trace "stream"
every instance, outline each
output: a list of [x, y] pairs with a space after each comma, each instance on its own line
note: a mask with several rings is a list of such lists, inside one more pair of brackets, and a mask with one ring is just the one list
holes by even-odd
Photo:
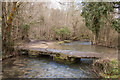
[[60, 44], [62, 45], [56, 44], [52, 45], [48, 45], [48, 48], [52, 49], [56, 49], [69, 50], [77, 51], [90, 52], [94, 52], [108, 54], [108, 53], [111, 54], [116, 54], [117, 53], [117, 49], [105, 47], [101, 46], [93, 45], [92, 46], [90, 42], [86, 42], [74, 41], [75, 42]]
[[102, 47], [104, 46], [91, 45], [90, 42], [86, 42], [74, 41], [75, 42], [60, 44], [62, 45], [56, 44], [50, 45], [49, 44], [47, 48], [54, 49], [70, 50], [76, 51], [87, 52], [94, 52], [99, 53], [103, 55], [103, 57], [108, 58], [106, 57], [111, 58], [115, 59], [118, 58], [118, 50], [114, 48]]
[[[51, 57], [47, 56], [42, 56], [38, 58], [31, 58], [27, 56], [23, 55], [25, 56], [19, 56], [11, 58], [5, 59], [2, 63], [2, 72], [3, 70], [2, 77], [5, 78], [96, 78], [96, 75], [91, 71], [92, 67], [93, 60], [88, 59], [80, 59], [82, 60], [78, 62], [73, 64], [63, 64], [53, 61]], [[73, 42], [71, 43], [67, 43], [59, 45], [57, 44], [53, 46], [48, 46], [48, 48], [55, 49], [71, 50], [92, 52], [97, 52], [101, 54], [108, 54], [106, 55], [112, 54], [116, 54], [118, 50], [111, 48], [104, 47], [92, 45], [91, 46], [89, 42]]]
[[[3, 65], [2, 66], [3, 72], [2, 77], [5, 78], [93, 78], [96, 76], [89, 70], [91, 67], [90, 60], [89, 63], [83, 60], [83, 62], [81, 62], [73, 64], [67, 65], [68, 64], [63, 64], [55, 62], [49, 57], [45, 56], [47, 57], [34, 58], [30, 58], [26, 56], [18, 56], [16, 57], [7, 59], [3, 61]], [[92, 64], [92, 61], [91, 62]]]

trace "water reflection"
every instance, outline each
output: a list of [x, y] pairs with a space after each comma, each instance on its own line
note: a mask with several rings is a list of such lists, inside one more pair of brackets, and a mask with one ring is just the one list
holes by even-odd
[[74, 42], [62, 44], [61, 45], [57, 44], [54, 44], [54, 47], [53, 45], [51, 46], [52, 45], [48, 46], [48, 48], [57, 49], [70, 50], [80, 51], [87, 52], [91, 52], [104, 53], [117, 53], [117, 49], [105, 47], [93, 45], [90, 44], [90, 42], [84, 42], [74, 41]]
[[[20, 56], [22, 57], [17, 57], [4, 60], [2, 64], [3, 70], [3, 75], [2, 73], [3, 78], [95, 78], [95, 75], [90, 71], [89, 70], [91, 69], [91, 65], [92, 61], [88, 60], [88, 61], [83, 59], [82, 61], [85, 63], [80, 63], [68, 65], [58, 63], [54, 62], [51, 58], [47, 57], [41, 57], [36, 59], [32, 58], [29, 58], [25, 56]], [[117, 50], [112, 48], [103, 47], [99, 46], [92, 45], [91, 46], [89, 42], [77, 42], [76, 40], [76, 42], [61, 44], [62, 45], [56, 44], [58, 43], [48, 46], [48, 48], [55, 49], [72, 50], [76, 51], [91, 52], [96, 52], [102, 54], [106, 57], [115, 57], [117, 56], [113, 55], [117, 53]]]

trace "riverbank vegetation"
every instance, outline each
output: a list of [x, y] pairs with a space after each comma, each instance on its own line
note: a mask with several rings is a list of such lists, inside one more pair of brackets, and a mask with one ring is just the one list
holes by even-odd
[[103, 78], [119, 78], [120, 76], [119, 77], [120, 72], [119, 74], [119, 69], [118, 60], [111, 60], [105, 59], [107, 60], [99, 60], [95, 61], [94, 66], [95, 70], [96, 68], [97, 73], [99, 73], [99, 75]]
[[[91, 42], [91, 44], [109, 47], [117, 48], [118, 46], [118, 33], [120, 33], [118, 8], [120, 7], [120, 3], [116, 2], [88, 2], [77, 2], [75, 1], [70, 3], [66, 3], [56, 2], [57, 6], [53, 6], [53, 2], [48, 3], [40, 2], [41, 3], [27, 2], [2, 2], [2, 49], [3, 57], [5, 57], [11, 55], [18, 55], [17, 50], [14, 46], [19, 46], [18, 43], [28, 43], [34, 41], [38, 41], [42, 40], [47, 41], [60, 41], [59, 44], [65, 43], [69, 43], [72, 41], [87, 41]], [[105, 64], [105, 71], [104, 71], [100, 74], [102, 77], [109, 78], [114, 78], [118, 77], [118, 67], [115, 65], [119, 63], [115, 61], [111, 61], [113, 62], [109, 62], [109, 69]]]

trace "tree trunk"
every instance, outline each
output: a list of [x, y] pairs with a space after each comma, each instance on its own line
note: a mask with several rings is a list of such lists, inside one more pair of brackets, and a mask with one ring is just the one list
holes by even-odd
[[11, 34], [12, 28], [12, 22], [13, 16], [16, 10], [16, 3], [18, 2], [13, 2], [12, 8], [10, 14], [10, 15], [7, 20], [7, 14], [8, 10], [7, 12], [7, 6], [6, 2], [3, 2], [2, 5], [2, 41], [3, 53], [7, 53], [5, 55], [9, 53], [12, 53], [14, 49], [13, 46], [13, 42], [11, 36], [12, 38]]

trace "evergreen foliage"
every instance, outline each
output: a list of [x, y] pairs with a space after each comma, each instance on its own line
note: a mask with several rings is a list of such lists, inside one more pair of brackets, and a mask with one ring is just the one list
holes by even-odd
[[101, 25], [105, 24], [104, 20], [111, 21], [109, 22], [111, 26], [112, 27], [118, 32], [119, 32], [119, 28], [117, 27], [119, 27], [118, 22], [117, 20], [113, 18], [113, 20], [108, 20], [109, 18], [108, 17], [110, 16], [107, 16], [112, 14], [113, 11], [114, 13], [114, 8], [112, 4], [108, 2], [91, 2], [87, 3], [82, 3], [83, 7], [82, 12], [82, 14], [81, 14], [85, 19], [86, 26], [96, 35], [97, 38], [98, 36], [99, 30], [101, 26]]

